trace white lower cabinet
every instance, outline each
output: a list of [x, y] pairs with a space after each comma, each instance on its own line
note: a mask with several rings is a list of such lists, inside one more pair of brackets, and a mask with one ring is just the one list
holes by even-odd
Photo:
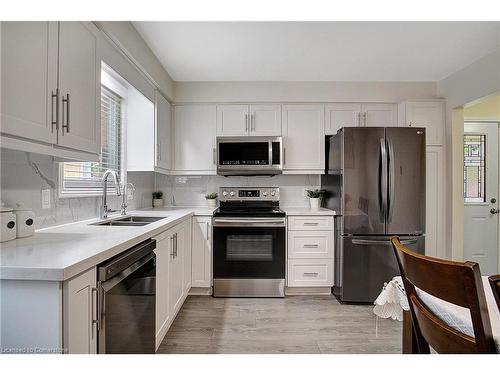
[[156, 241], [156, 325], [155, 331], [156, 335], [156, 348], [158, 347], [183, 304], [186, 298], [191, 285], [191, 219], [187, 219], [168, 230], [154, 237]]
[[63, 283], [63, 347], [65, 353], [74, 354], [95, 354], [97, 351], [97, 328], [95, 321], [97, 318], [97, 300], [96, 277], [96, 267], [89, 270]]
[[201, 216], [199, 217], [193, 217], [192, 222], [192, 272], [191, 276], [193, 288], [210, 288], [211, 284], [212, 247], [211, 243], [212, 223], [212, 218], [209, 216]]
[[287, 287], [329, 287], [333, 286], [334, 259], [334, 225], [333, 216], [288, 216], [287, 252], [288, 256], [287, 263]]

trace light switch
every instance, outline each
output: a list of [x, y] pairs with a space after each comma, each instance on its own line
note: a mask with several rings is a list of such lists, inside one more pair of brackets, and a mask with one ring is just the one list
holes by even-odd
[[51, 206], [51, 190], [49, 189], [42, 189], [41, 194], [42, 192], [42, 200], [41, 198], [42, 204], [42, 209], [49, 209]]

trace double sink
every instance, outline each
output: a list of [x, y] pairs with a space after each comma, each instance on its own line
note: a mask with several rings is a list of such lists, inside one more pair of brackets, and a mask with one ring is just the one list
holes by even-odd
[[144, 216], [126, 216], [124, 217], [119, 217], [106, 220], [90, 224], [88, 225], [103, 226], [144, 226], [163, 219], [168, 216], [156, 216], [152, 217]]

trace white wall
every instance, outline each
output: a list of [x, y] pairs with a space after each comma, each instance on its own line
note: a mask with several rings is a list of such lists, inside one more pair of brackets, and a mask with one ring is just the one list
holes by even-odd
[[[447, 213], [446, 217], [447, 231], [447, 254], [455, 259], [460, 260], [463, 254], [463, 246], [461, 238], [463, 237], [463, 191], [462, 180], [463, 156], [462, 152], [463, 124], [463, 115], [462, 106], [479, 99], [500, 92], [500, 49], [499, 49], [464, 68], [437, 83], [437, 89], [438, 95], [446, 99], [447, 106], [446, 113], [446, 134], [447, 146], [446, 151], [447, 191], [451, 193], [447, 195]], [[461, 110], [453, 110], [459, 108]]]
[[131, 22], [119, 21], [121, 22], [103, 21], [101, 22], [94, 22], [105, 34], [109, 36], [132, 61], [141, 68], [148, 77], [159, 89], [167, 99], [172, 100], [174, 96], [174, 82], [153, 53], [133, 26]]
[[175, 82], [175, 93], [174, 98], [176, 103], [185, 102], [267, 102], [271, 101], [286, 102], [347, 102], [352, 101], [357, 102], [361, 101], [374, 102], [397, 102], [408, 99], [430, 99], [437, 98], [437, 87], [435, 82]]

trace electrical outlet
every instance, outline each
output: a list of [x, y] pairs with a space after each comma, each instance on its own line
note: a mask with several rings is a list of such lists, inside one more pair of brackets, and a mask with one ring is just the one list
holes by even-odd
[[42, 204], [42, 209], [49, 209], [51, 206], [51, 190], [49, 189], [43, 189], [41, 190], [42, 200], [41, 198]]

